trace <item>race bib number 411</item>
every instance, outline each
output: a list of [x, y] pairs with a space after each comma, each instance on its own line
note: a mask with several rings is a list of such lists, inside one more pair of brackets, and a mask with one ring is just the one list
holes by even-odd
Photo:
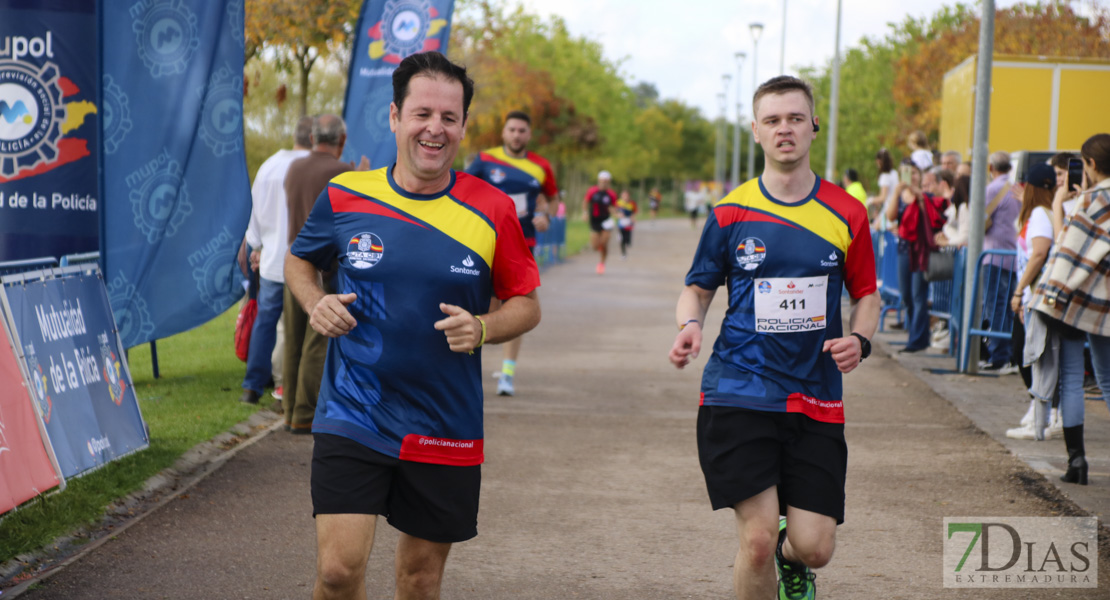
[[794, 278], [772, 278], [758, 279], [754, 281], [756, 331], [763, 333], [790, 333], [826, 329], [826, 320], [827, 276]]

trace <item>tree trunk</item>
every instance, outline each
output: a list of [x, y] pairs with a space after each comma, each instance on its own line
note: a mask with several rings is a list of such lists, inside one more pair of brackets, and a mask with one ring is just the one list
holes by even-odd
[[317, 57], [310, 56], [312, 48], [305, 46], [296, 49], [296, 56], [300, 71], [299, 110], [299, 116], [308, 116], [307, 104], [307, 100], [309, 92], [309, 75]]

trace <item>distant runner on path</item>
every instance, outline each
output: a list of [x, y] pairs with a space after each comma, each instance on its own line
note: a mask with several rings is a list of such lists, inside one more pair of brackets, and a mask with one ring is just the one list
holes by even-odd
[[[870, 340], [878, 325], [880, 305], [866, 208], [842, 189], [817, 177], [810, 167], [809, 151], [818, 131], [811, 88], [800, 79], [781, 75], [762, 84], [753, 97], [753, 133], [767, 156], [763, 175], [733, 191], [711, 209], [675, 312], [679, 331], [668, 358], [679, 369], [700, 353], [706, 313], [718, 287], [727, 284], [729, 309], [703, 373], [697, 429], [699, 456], [713, 509], [734, 508], [741, 542], [734, 566], [734, 589], [738, 599], [768, 600], [774, 592], [778, 567], [778, 599], [811, 599], [816, 596], [813, 569], [827, 565], [833, 554], [837, 524], [843, 522], [847, 460], [841, 374], [851, 372], [870, 352]], [[840, 301], [843, 287], [851, 294], [850, 334], [843, 335]]]
[[[522, 111], [511, 111], [506, 116], [502, 133], [503, 145], [481, 152], [467, 169], [468, 173], [480, 178], [506, 193], [514, 202], [517, 214], [528, 245], [534, 253], [536, 245], [536, 232], [546, 232], [550, 224], [550, 202], [557, 202], [558, 189], [550, 163], [543, 157], [526, 149], [532, 134], [531, 117]], [[516, 365], [522, 343], [523, 335], [504, 344], [503, 359], [498, 385], [498, 395], [513, 396], [515, 392], [514, 379]], [[495, 310], [500, 302], [495, 298], [490, 310]]]
[[599, 251], [599, 262], [596, 268], [597, 275], [604, 274], [608, 251], [608, 246], [614, 224], [611, 214], [617, 203], [617, 195], [611, 187], [611, 174], [605, 170], [601, 170], [598, 175], [598, 183], [587, 190], [583, 200], [583, 209], [590, 226], [590, 248]]

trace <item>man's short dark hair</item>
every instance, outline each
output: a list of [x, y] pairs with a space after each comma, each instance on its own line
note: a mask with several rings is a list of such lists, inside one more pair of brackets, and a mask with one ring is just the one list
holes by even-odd
[[1069, 161], [1075, 157], [1074, 154], [1067, 152], [1061, 152], [1052, 156], [1048, 161], [1050, 165], [1056, 168], [1067, 170], [1069, 167]]
[[312, 147], [312, 130], [314, 123], [314, 118], [310, 116], [303, 116], [298, 121], [295, 127], [294, 134], [294, 141], [295, 145], [306, 148]]
[[845, 172], [845, 176], [849, 181], [854, 182], [859, 182], [859, 174], [857, 170], [853, 168], [848, 168]]
[[431, 51], [411, 55], [403, 59], [392, 75], [393, 91], [393, 101], [399, 112], [409, 92], [409, 84], [412, 78], [418, 75], [433, 76], [438, 75], [460, 83], [463, 88], [463, 118], [466, 118], [474, 92], [474, 82], [468, 76], [465, 68], [452, 62], [439, 52]]
[[508, 113], [505, 118], [506, 124], [509, 120], [516, 119], [526, 122], [530, 127], [532, 122], [530, 116], [526, 113], [522, 111], [517, 110], [513, 110]]
[[[760, 100], [764, 95], [774, 94], [778, 95], [787, 93], [791, 91], [801, 91], [807, 99], [812, 117], [814, 110], [814, 99], [811, 86], [803, 80], [789, 75], [782, 75], [769, 79], [760, 85], [753, 96], [752, 106], [756, 108]], [[753, 116], [755, 112], [755, 108], [753, 108]]]

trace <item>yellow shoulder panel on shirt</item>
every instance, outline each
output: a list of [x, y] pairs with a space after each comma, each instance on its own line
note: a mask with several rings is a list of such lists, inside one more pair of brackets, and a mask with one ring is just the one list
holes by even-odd
[[536, 179], [542, 186], [545, 182], [545, 172], [540, 166], [530, 160], [514, 158], [507, 155], [502, 147], [495, 147], [484, 152], [501, 161], [511, 165], [516, 168], [527, 173]]
[[771, 215], [810, 231], [824, 239], [843, 252], [847, 252], [851, 242], [851, 233], [848, 226], [841, 217], [813, 197], [797, 205], [789, 205], [775, 202], [767, 198], [761, 191], [757, 179], [753, 179], [733, 191], [718, 202], [717, 206], [734, 205], [749, 208]]
[[348, 172], [334, 178], [332, 182], [372, 198], [432, 227], [465, 246], [480, 256], [487, 266], [492, 266], [496, 241], [496, 231], [488, 222], [474, 211], [445, 195], [431, 200], [415, 200], [400, 195], [390, 186], [386, 176], [387, 167], [370, 172]]

